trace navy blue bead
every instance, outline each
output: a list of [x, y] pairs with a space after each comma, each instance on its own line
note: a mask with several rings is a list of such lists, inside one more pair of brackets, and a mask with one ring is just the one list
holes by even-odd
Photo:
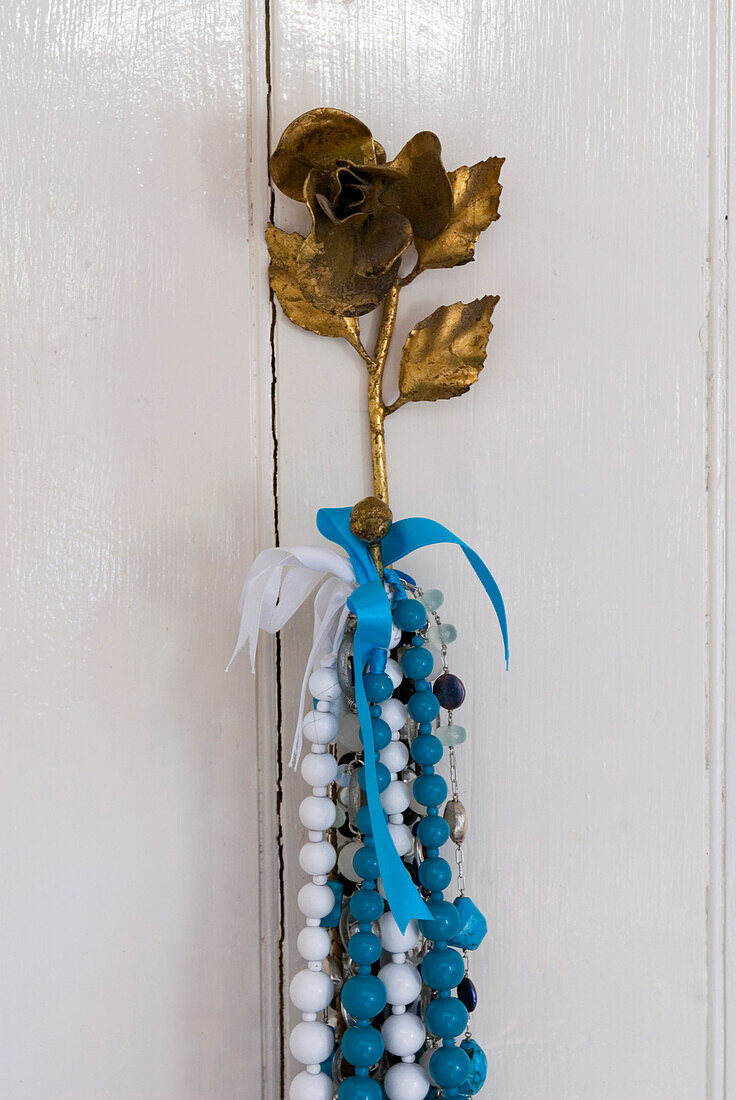
[[348, 951], [354, 962], [360, 965], [371, 965], [380, 958], [382, 950], [380, 939], [372, 932], [358, 931], [351, 936], [348, 943]]
[[[445, 1089], [461, 1085], [467, 1078], [470, 1068], [470, 1062], [467, 1054], [461, 1047], [451, 1046], [442, 1046], [435, 1051], [430, 1060], [430, 1072], [439, 1085]], [[345, 1040], [343, 1038], [343, 1050]]]
[[412, 742], [411, 749], [411, 755], [416, 762], [422, 766], [432, 766], [440, 761], [443, 751], [443, 745], [436, 736], [425, 734], [421, 734]]
[[428, 1005], [425, 1014], [425, 1023], [430, 1032], [440, 1038], [454, 1038], [465, 1031], [468, 1021], [468, 1012], [465, 1006], [455, 997], [446, 997], [444, 998], [437, 998]]
[[[376, 762], [376, 772], [379, 792], [383, 792], [388, 786], [391, 780], [388, 768], [380, 762]], [[358, 774], [358, 782], [361, 790], [366, 791], [366, 776], [365, 767], [363, 767]]]
[[384, 902], [377, 890], [370, 890], [363, 888], [352, 895], [349, 902], [350, 912], [353, 918], [361, 922], [373, 922], [381, 916], [384, 910]]
[[447, 794], [447, 783], [441, 775], [429, 775], [423, 774], [415, 779], [413, 786], [413, 794], [415, 801], [424, 806], [438, 806], [445, 801]]
[[417, 600], [407, 599], [397, 603], [393, 610], [393, 620], [399, 628], [405, 631], [417, 631], [423, 629], [427, 622], [426, 608]]
[[401, 663], [404, 675], [414, 680], [423, 679], [430, 675], [434, 662], [433, 654], [425, 648], [417, 647], [412, 647], [404, 653]]
[[[384, 1044], [380, 1032], [372, 1026], [354, 1027], [347, 1028], [341, 1042], [341, 1052], [348, 1062], [355, 1067], [370, 1067], [379, 1061], [383, 1054]], [[462, 1078], [463, 1081], [467, 1075], [467, 1069]], [[467, 1063], [467, 1055], [465, 1057]]]
[[421, 964], [421, 972], [423, 979], [431, 988], [439, 990], [449, 990], [457, 986], [464, 972], [464, 963], [461, 953], [451, 948], [434, 948], [428, 952]]
[[374, 673], [370, 672], [363, 676], [363, 682], [367, 699], [371, 703], [379, 703], [389, 698], [393, 692], [393, 683], [387, 673]]
[[353, 857], [353, 867], [357, 875], [362, 879], [376, 879], [379, 874], [379, 869], [378, 860], [374, 849], [363, 846], [356, 851]]
[[441, 858], [436, 857], [424, 860], [419, 867], [419, 876], [421, 885], [430, 892], [443, 891], [452, 882], [452, 871], [447, 861]]
[[428, 816], [419, 821], [416, 834], [421, 844], [426, 848], [440, 848], [449, 838], [449, 824], [442, 818], [438, 816]]
[[351, 977], [345, 982], [341, 992], [341, 1001], [348, 1013], [355, 1018], [373, 1018], [385, 1009], [386, 1001], [386, 992], [383, 983], [375, 976], [368, 974], [359, 974]]
[[443, 673], [434, 682], [433, 691], [443, 709], [452, 710], [457, 708], [463, 703], [465, 696], [465, 689], [461, 680], [455, 675], [451, 673]]
[[436, 697], [431, 692], [416, 692], [410, 699], [408, 705], [408, 710], [411, 717], [417, 722], [430, 722], [437, 718], [439, 713], [440, 705]]
[[461, 919], [456, 907], [448, 901], [431, 900], [427, 903], [432, 916], [432, 920], [420, 920], [419, 925], [422, 932], [428, 939], [435, 941], [448, 941], [456, 934], [460, 927]]
[[478, 1001], [477, 996], [477, 992], [473, 983], [469, 976], [465, 975], [459, 983], [457, 987], [457, 994], [458, 998], [465, 1006], [469, 1012], [473, 1012], [477, 1006]]

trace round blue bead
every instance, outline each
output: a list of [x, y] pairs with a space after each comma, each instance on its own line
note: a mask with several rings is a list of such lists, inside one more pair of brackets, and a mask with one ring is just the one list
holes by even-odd
[[423, 692], [415, 692], [409, 700], [408, 709], [410, 716], [417, 722], [430, 722], [437, 718], [439, 713], [440, 705], [436, 697], [430, 692], [425, 691]]
[[371, 965], [378, 960], [382, 951], [380, 939], [372, 933], [358, 931], [351, 936], [348, 943], [348, 951], [353, 961], [359, 965]]
[[420, 920], [419, 925], [422, 932], [428, 939], [435, 941], [448, 941], [458, 932], [460, 925], [460, 917], [456, 908], [451, 902], [440, 900], [430, 900], [427, 904], [433, 919]]
[[425, 957], [421, 965], [422, 978], [431, 988], [439, 990], [448, 990], [457, 986], [464, 973], [464, 960], [459, 952], [450, 948], [433, 948]]
[[[391, 739], [391, 730], [387, 723], [382, 718], [374, 718], [372, 721], [372, 728], [374, 744], [375, 748], [379, 751], [387, 746]], [[361, 733], [361, 742], [363, 742], [363, 738]]]
[[439, 848], [446, 843], [449, 838], [450, 829], [449, 824], [444, 818], [432, 815], [420, 819], [417, 826], [417, 837], [422, 845], [426, 848]]
[[487, 1059], [483, 1050], [474, 1039], [465, 1039], [460, 1045], [468, 1056], [470, 1065], [469, 1073], [464, 1082], [461, 1090], [463, 1094], [474, 1095], [479, 1092], [485, 1082], [487, 1074]]
[[[375, 1028], [371, 1026], [354, 1026], [348, 1028], [344, 1033], [341, 1044], [341, 1051], [346, 1060], [355, 1067], [369, 1067], [375, 1064], [383, 1055], [384, 1045], [381, 1033]], [[462, 1079], [467, 1076], [467, 1072]]]
[[393, 610], [393, 621], [401, 630], [411, 632], [423, 629], [427, 622], [426, 608], [417, 600], [407, 599], [397, 603]]
[[[376, 762], [376, 768], [377, 780], [379, 792], [383, 792], [388, 786], [391, 780], [388, 768], [380, 762]], [[366, 791], [366, 774], [364, 766], [358, 774], [358, 782], [361, 790]]]
[[404, 654], [401, 662], [404, 675], [413, 680], [426, 678], [430, 673], [433, 667], [434, 661], [432, 653], [423, 647], [415, 647], [411, 646]]
[[367, 805], [360, 807], [356, 814], [355, 821], [356, 826], [361, 833], [365, 836], [372, 836], [372, 828], [370, 818], [370, 813]]
[[364, 846], [356, 851], [353, 857], [353, 867], [357, 875], [362, 879], [369, 879], [374, 880], [378, 878], [379, 874], [379, 869], [378, 860], [375, 849]]
[[378, 1082], [371, 1077], [346, 1077], [337, 1092], [338, 1100], [380, 1100], [385, 1094]]
[[355, 891], [351, 896], [349, 902], [350, 913], [355, 920], [362, 922], [372, 922], [377, 920], [382, 914], [384, 910], [384, 902], [377, 890], [360, 889]]
[[[470, 1062], [467, 1054], [462, 1048], [454, 1046], [444, 1046], [437, 1049], [430, 1059], [430, 1072], [439, 1085], [444, 1088], [456, 1087], [460, 1085], [466, 1080], [470, 1067]], [[343, 1048], [345, 1040], [343, 1037]]]
[[435, 680], [433, 688], [434, 693], [443, 708], [450, 710], [456, 709], [463, 703], [465, 696], [465, 689], [461, 680], [455, 675], [451, 673], [444, 673]]
[[387, 673], [369, 673], [363, 676], [363, 682], [367, 699], [371, 703], [379, 703], [391, 697], [393, 690], [393, 683]]
[[443, 750], [442, 744], [436, 736], [424, 734], [421, 734], [412, 741], [411, 750], [411, 754], [414, 760], [422, 766], [431, 766], [439, 762], [442, 756]]
[[419, 866], [419, 878], [422, 886], [431, 892], [445, 890], [452, 880], [452, 872], [447, 861], [438, 857], [425, 859]]
[[341, 1001], [347, 1012], [355, 1018], [372, 1018], [382, 1012], [386, 1004], [386, 992], [383, 984], [375, 975], [359, 974], [351, 977], [345, 982], [341, 992]]
[[425, 1014], [425, 1023], [430, 1032], [440, 1038], [453, 1038], [463, 1033], [468, 1025], [468, 1012], [464, 1005], [455, 997], [437, 998], [428, 1005]]
[[415, 779], [413, 786], [414, 799], [422, 806], [439, 806], [447, 798], [447, 783], [441, 775], [421, 775]]

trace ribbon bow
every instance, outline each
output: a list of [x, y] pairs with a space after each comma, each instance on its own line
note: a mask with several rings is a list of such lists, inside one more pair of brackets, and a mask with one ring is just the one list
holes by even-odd
[[[333, 654], [342, 635], [348, 610], [357, 616], [353, 655], [357, 709], [364, 749], [367, 803], [382, 885], [390, 909], [402, 933], [411, 919], [433, 919], [430, 911], [416, 889], [390, 835], [378, 790], [372, 722], [363, 682], [363, 671], [368, 664], [372, 671], [384, 671], [392, 628], [391, 603], [367, 546], [350, 531], [350, 508], [319, 510], [316, 524], [321, 534], [347, 551], [347, 559], [331, 550], [311, 548], [271, 549], [260, 554], [249, 571], [240, 601], [241, 627], [233, 659], [248, 642], [254, 667], [259, 629], [277, 632], [317, 586], [313, 643], [303, 678], [298, 719], [290, 763], [295, 764], [301, 752], [301, 717], [310, 673], [320, 657]], [[416, 517], [394, 523], [380, 545], [384, 562], [393, 563], [419, 548], [444, 543], [459, 545], [495, 608], [502, 634], [507, 668], [509, 651], [506, 616], [501, 592], [484, 562], [471, 548], [440, 523]]]

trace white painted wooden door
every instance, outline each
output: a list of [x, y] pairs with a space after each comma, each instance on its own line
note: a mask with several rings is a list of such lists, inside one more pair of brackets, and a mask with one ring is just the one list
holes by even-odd
[[351, 504], [370, 487], [362, 373], [345, 348], [294, 329], [269, 301], [263, 230], [273, 198], [278, 223], [298, 227], [300, 211], [269, 188], [266, 157], [286, 123], [310, 106], [335, 105], [360, 115], [392, 154], [420, 128], [438, 132], [448, 167], [504, 154], [502, 217], [481, 240], [476, 263], [451, 273], [429, 273], [404, 294], [400, 335], [444, 301], [500, 293], [485, 375], [461, 402], [402, 410], [387, 426], [393, 513], [435, 516], [482, 551], [504, 590], [511, 624], [512, 671], [504, 673], [495, 626], [470, 574], [449, 549], [417, 554], [412, 570], [443, 589], [460, 633], [455, 662], [469, 689], [460, 783], [471, 814], [468, 884], [489, 916], [490, 933], [473, 966], [481, 999], [474, 1031], [490, 1057], [488, 1095], [503, 1100], [718, 1100], [734, 1094], [731, 951], [733, 755], [725, 752], [734, 685], [726, 679], [726, 625], [734, 616], [726, 517], [736, 506], [727, 473], [733, 398], [727, 384], [730, 6], [726, 0], [559, 0], [404, 0], [174, 0], [52, 4], [41, 0], [0, 10], [4, 535], [0, 1095], [11, 1100], [277, 1100], [293, 1070], [279, 1052], [292, 1020], [284, 990], [294, 966], [298, 777], [284, 767], [311, 623], [305, 613], [262, 655], [256, 683], [243, 664], [225, 677], [241, 577], [261, 547], [314, 541], [317, 507]]

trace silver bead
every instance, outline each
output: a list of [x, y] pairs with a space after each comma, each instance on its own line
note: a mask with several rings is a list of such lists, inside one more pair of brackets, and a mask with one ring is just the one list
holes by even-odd
[[357, 620], [354, 615], [349, 615], [346, 623], [345, 632], [338, 648], [336, 667], [339, 684], [348, 701], [354, 703], [355, 699], [355, 684], [353, 662], [353, 643]]
[[458, 845], [464, 841], [467, 833], [467, 812], [462, 803], [458, 800], [450, 800], [446, 804], [443, 816], [450, 828], [450, 837], [453, 842]]

